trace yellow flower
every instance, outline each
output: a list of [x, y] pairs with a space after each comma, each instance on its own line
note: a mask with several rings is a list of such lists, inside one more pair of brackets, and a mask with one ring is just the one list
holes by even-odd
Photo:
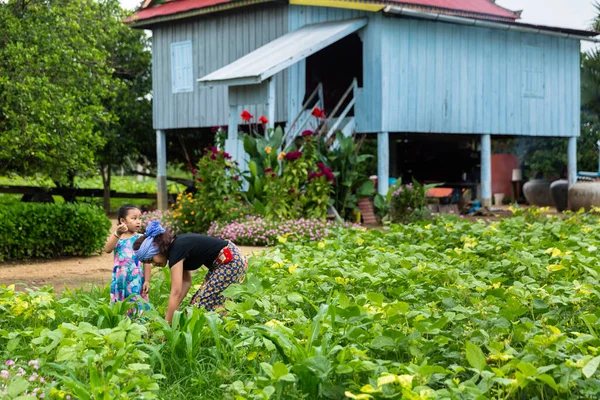
[[194, 215], [195, 213], [195, 211], [191, 211], [191, 215]]
[[188, 220], [184, 220], [186, 221], [183, 223], [188, 224]]
[[265, 147], [265, 152], [268, 154], [270, 154], [272, 150], [272, 148], [270, 147]]
[[298, 267], [299, 266], [295, 264], [291, 266], [288, 269], [289, 273], [291, 274], [295, 273], [294, 272]]
[[286, 153], [282, 151], [282, 153], [281, 151], [278, 157], [278, 160], [283, 160], [284, 156], [285, 158]]
[[344, 286], [349, 282], [349, 279], [345, 279], [342, 277], [335, 277], [334, 281], [335, 280], [338, 283]]

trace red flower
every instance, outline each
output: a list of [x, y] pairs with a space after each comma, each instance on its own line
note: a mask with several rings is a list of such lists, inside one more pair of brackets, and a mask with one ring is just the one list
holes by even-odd
[[274, 172], [273, 174], [272, 172], [271, 177], [273, 177], [273, 178], [277, 176]]
[[295, 152], [290, 152], [285, 155], [285, 159], [289, 161], [292, 161], [297, 159], [301, 157], [302, 156], [302, 152], [300, 151], [293, 151]]
[[290, 189], [289, 192], [290, 193], [292, 194], [296, 192], [295, 189]]
[[312, 116], [316, 117], [318, 119], [322, 119], [326, 118], [324, 110], [317, 107], [315, 107], [312, 112]]
[[325, 166], [323, 162], [319, 162], [316, 164], [318, 168], [322, 171], [325, 169]]
[[267, 124], [268, 123], [268, 119], [264, 116], [262, 116], [259, 118], [259, 122], [263, 124]]
[[203, 182], [203, 179], [201, 178], [197, 178], [198, 183], [199, 182]]
[[197, 175], [198, 171], [195, 169], [191, 171], [193, 172], [192, 173], [194, 176]]
[[210, 150], [213, 154], [217, 154], [219, 151], [217, 147], [213, 146], [211, 148], [210, 146]]
[[335, 179], [335, 176], [330, 168], [325, 168], [323, 171], [323, 173], [326, 177], [328, 181], [332, 181], [332, 183]]
[[322, 172], [318, 173], [313, 171], [308, 176], [308, 181], [311, 181], [313, 179], [318, 178], [324, 175]]
[[306, 130], [302, 132], [302, 137], [312, 136], [314, 133], [314, 132], [310, 130]]
[[245, 110], [241, 113], [241, 117], [243, 121], [251, 121], [249, 120], [253, 119], [253, 115], [251, 114], [246, 110]]
[[226, 152], [223, 152], [223, 155], [225, 159], [230, 159], [232, 158], [230, 154]]
[[264, 168], [264, 173], [267, 173], [273, 171], [273, 169], [271, 168], [266, 168], [265, 170]]
[[227, 201], [230, 199], [228, 197], [224, 197], [224, 200]]
[[239, 176], [234, 176], [233, 179], [234, 181], [238, 181], [239, 180]]
[[210, 159], [211, 160], [213, 161], [217, 159], [216, 158], [215, 154], [213, 154], [209, 157]]

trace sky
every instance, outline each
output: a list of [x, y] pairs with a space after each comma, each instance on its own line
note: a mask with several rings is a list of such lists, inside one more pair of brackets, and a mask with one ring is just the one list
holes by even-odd
[[[594, 0], [496, 0], [497, 4], [512, 10], [523, 10], [521, 22], [563, 27], [582, 29], [588, 29], [596, 13], [594, 6]], [[123, 7], [130, 9], [136, 8], [141, 2], [141, 0], [120, 0]], [[582, 49], [586, 51], [596, 46], [589, 42], [582, 42]]]
[[[589, 29], [591, 23], [596, 14], [596, 10], [594, 6], [594, 0], [497, 0], [496, 3], [501, 6], [513, 10], [523, 10], [520, 22], [546, 25], [570, 28], [583, 29]], [[588, 42], [582, 42], [582, 49], [586, 51], [596, 46], [595, 44]]]

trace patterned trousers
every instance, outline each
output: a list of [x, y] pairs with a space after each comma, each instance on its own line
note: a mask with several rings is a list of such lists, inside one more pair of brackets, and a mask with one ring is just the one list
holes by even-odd
[[225, 249], [229, 249], [232, 253], [233, 259], [229, 262], [225, 264], [219, 264], [218, 257], [213, 264], [213, 268], [208, 272], [203, 283], [192, 298], [191, 305], [201, 308], [205, 308], [208, 311], [213, 311], [222, 306], [227, 299], [221, 294], [231, 283], [242, 283], [247, 273], [248, 264], [247, 259], [240, 249], [230, 242], [221, 252]]

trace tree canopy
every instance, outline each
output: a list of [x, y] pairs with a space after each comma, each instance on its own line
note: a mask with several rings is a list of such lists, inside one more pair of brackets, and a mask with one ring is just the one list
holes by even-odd
[[143, 32], [133, 30], [123, 24], [126, 12], [121, 9], [117, 0], [30, 0], [9, 0], [0, 4], [0, 174], [16, 173], [23, 176], [46, 175], [58, 183], [66, 183], [70, 176], [94, 171], [99, 163], [112, 158], [115, 152], [120, 156], [131, 149], [131, 141], [122, 149], [117, 149], [115, 143], [126, 142], [125, 138], [149, 126], [151, 119], [150, 101], [145, 97], [150, 91], [150, 53], [148, 41]]

